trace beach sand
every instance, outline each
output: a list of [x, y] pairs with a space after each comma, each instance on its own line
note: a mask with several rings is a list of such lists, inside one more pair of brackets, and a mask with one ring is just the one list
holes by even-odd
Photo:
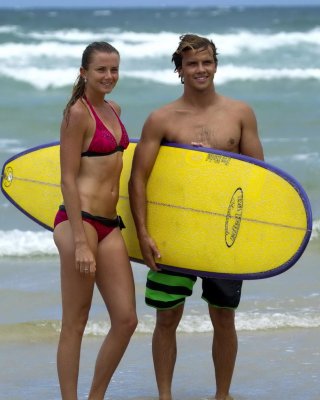
[[[320, 327], [314, 310], [314, 328], [310, 322], [310, 310], [318, 308], [318, 267], [319, 251], [317, 243], [313, 243], [304, 254], [300, 262], [289, 271], [274, 278], [245, 283], [242, 302], [237, 313], [250, 316], [258, 308], [259, 324], [264, 315], [269, 318], [266, 322], [268, 329], [257, 328], [255, 320], [249, 321], [240, 317], [239, 322], [248, 326], [238, 330], [239, 346], [238, 356], [230, 393], [238, 400], [320, 400]], [[60, 395], [56, 369], [56, 351], [58, 338], [60, 311], [59, 276], [58, 258], [54, 258], [40, 259], [3, 258], [0, 263], [1, 282], [0, 327], [0, 400], [17, 400], [60, 399]], [[151, 347], [154, 311], [144, 305], [143, 296], [146, 270], [140, 265], [134, 265], [139, 319], [146, 323], [150, 319], [147, 332], [141, 329], [135, 333], [122, 361], [113, 378], [106, 398], [110, 400], [157, 400], [157, 391], [152, 362]], [[214, 383], [211, 350], [212, 333], [208, 332], [197, 333], [192, 325], [190, 333], [183, 331], [178, 333], [178, 355], [173, 384], [174, 400], [202, 400], [212, 398], [214, 391]], [[101, 330], [106, 328], [100, 325], [96, 332], [93, 328], [83, 339], [79, 385], [79, 400], [86, 399], [91, 380], [96, 356], [103, 339]], [[193, 296], [187, 302], [185, 313], [190, 316], [196, 309], [204, 319], [207, 313], [204, 303], [200, 298], [201, 291], [197, 281]], [[107, 319], [105, 308], [96, 294], [92, 312], [96, 322]], [[266, 312], [270, 306], [274, 316], [278, 312], [285, 316], [288, 326], [270, 327], [272, 320]], [[301, 318], [309, 316], [307, 327], [298, 327], [297, 320], [290, 327], [290, 318]], [[45, 322], [41, 325], [42, 318], [50, 322]]]
[[[320, 400], [320, 349], [319, 344], [320, 328], [306, 330], [301, 329], [247, 333], [243, 332], [239, 333], [239, 352], [231, 392], [236, 400]], [[0, 343], [1, 360], [0, 365], [1, 385], [0, 398], [4, 400], [59, 399], [59, 390], [56, 372], [56, 363], [55, 358], [58, 335], [50, 339], [44, 340], [7, 340]], [[178, 356], [173, 385], [175, 400], [196, 400], [212, 398], [214, 388], [213, 383], [213, 371], [210, 353], [211, 341], [211, 334], [178, 334]], [[112, 380], [107, 399], [122, 400], [131, 399], [138, 400], [153, 400], [157, 398], [157, 393], [151, 355], [151, 334], [135, 334], [125, 355]], [[84, 337], [79, 384], [79, 399], [85, 399], [90, 382], [97, 352], [102, 341], [101, 337]]]

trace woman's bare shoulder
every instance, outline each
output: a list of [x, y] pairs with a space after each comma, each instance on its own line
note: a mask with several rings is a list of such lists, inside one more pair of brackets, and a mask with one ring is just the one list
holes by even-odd
[[67, 113], [64, 114], [61, 124], [61, 130], [63, 134], [63, 132], [78, 131], [85, 131], [88, 127], [90, 119], [90, 113], [87, 107], [82, 99], [78, 99], [76, 103], [71, 106]]
[[116, 113], [120, 116], [121, 112], [121, 108], [119, 104], [112, 100], [108, 100], [108, 104], [113, 108]]

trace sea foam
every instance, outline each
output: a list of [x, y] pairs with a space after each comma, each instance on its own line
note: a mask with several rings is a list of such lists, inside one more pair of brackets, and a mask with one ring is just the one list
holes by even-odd
[[[23, 257], [27, 256], [31, 257], [36, 256], [49, 256], [58, 255], [57, 250], [52, 237], [52, 232], [44, 230], [42, 231], [24, 231], [17, 229], [6, 231], [0, 230], [0, 257]], [[313, 229], [310, 241], [319, 239], [320, 229], [320, 220], [315, 220], [313, 223]]]
[[[174, 71], [171, 62], [172, 44], [178, 40], [178, 35], [173, 32], [162, 31], [155, 33], [127, 31], [122, 31], [118, 28], [98, 29], [94, 31], [77, 29], [41, 30], [24, 31], [20, 27], [8, 25], [0, 28], [0, 36], [10, 34], [15, 40], [3, 41], [0, 45], [0, 77], [27, 83], [39, 89], [57, 88], [73, 84], [79, 69], [79, 62], [84, 47], [92, 41], [107, 40], [118, 49], [121, 55], [120, 75], [127, 79], [135, 79], [169, 85], [179, 85], [180, 81]], [[209, 33], [205, 35], [218, 43], [219, 66], [215, 82], [220, 85], [235, 81], [243, 81], [304, 80], [320, 80], [320, 65], [319, 61], [320, 45], [320, 28], [316, 27], [305, 32], [286, 32], [282, 31], [270, 33], [241, 30], [223, 33]]]

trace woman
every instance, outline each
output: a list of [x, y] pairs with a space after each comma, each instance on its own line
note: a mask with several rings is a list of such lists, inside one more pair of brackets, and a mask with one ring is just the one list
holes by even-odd
[[119, 118], [120, 108], [116, 103], [103, 99], [114, 89], [119, 77], [119, 53], [113, 46], [104, 42], [93, 42], [83, 52], [80, 74], [73, 90], [72, 96], [65, 109], [61, 126], [61, 148], [60, 152], [61, 174], [61, 186], [64, 202], [60, 207], [55, 220], [54, 239], [59, 252], [61, 264], [62, 316], [62, 324], [57, 357], [57, 365], [61, 391], [63, 400], [77, 400], [77, 385], [79, 370], [81, 341], [88, 318], [95, 282], [99, 290], [109, 313], [111, 326], [98, 354], [89, 399], [94, 400], [103, 399], [109, 383], [125, 351], [137, 324], [133, 276], [127, 252], [120, 230], [124, 226], [121, 217], [117, 216], [116, 209], [119, 193], [119, 183], [122, 166], [122, 153], [129, 144], [129, 139], [125, 129]]

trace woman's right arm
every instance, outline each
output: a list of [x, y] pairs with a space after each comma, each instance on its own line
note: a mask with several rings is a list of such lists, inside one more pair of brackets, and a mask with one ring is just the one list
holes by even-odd
[[61, 187], [64, 203], [73, 234], [75, 253], [76, 268], [82, 273], [87, 269], [91, 273], [95, 273], [95, 258], [89, 246], [83, 225], [81, 214], [81, 206], [77, 183], [80, 167], [82, 146], [85, 134], [88, 129], [88, 113], [80, 102], [79, 102], [70, 109], [68, 120], [64, 118], [61, 125], [60, 144]]

